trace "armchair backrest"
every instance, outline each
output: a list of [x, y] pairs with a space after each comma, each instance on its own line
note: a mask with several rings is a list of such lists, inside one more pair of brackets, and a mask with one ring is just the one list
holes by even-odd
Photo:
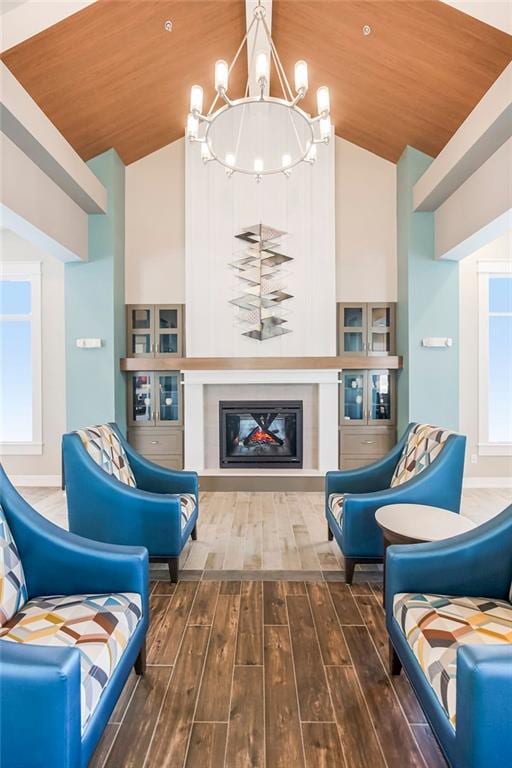
[[27, 591], [24, 573], [20, 557], [2, 508], [0, 505], [0, 628], [21, 609], [27, 600]]
[[399, 461], [395, 469], [390, 486], [394, 487], [403, 484], [418, 475], [435, 461], [440, 454], [448, 437], [454, 433], [443, 429], [426, 424], [415, 424], [410, 430]]
[[114, 477], [121, 482], [132, 487], [136, 487], [135, 477], [123, 446], [115, 430], [108, 424], [103, 424], [76, 430], [85, 449], [92, 459], [108, 474]]

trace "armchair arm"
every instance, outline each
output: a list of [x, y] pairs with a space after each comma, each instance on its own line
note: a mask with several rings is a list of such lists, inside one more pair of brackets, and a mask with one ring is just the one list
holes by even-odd
[[512, 752], [512, 645], [487, 645], [473, 646], [469, 645], [460, 647], [457, 653], [457, 725], [456, 730], [457, 764], [466, 768], [479, 768], [484, 765], [501, 766], [509, 765]]
[[398, 443], [384, 457], [373, 463], [353, 470], [329, 471], [326, 475], [326, 502], [330, 493], [362, 493], [378, 491], [389, 487], [393, 474], [402, 452], [409, 431], [412, 425], [410, 425]]
[[507, 599], [512, 578], [512, 561], [510, 555], [512, 548], [512, 504], [499, 515], [471, 531], [443, 541], [423, 544], [392, 546], [388, 548], [386, 562], [386, 604], [391, 607], [394, 594], [406, 592], [478, 596]]
[[[123, 591], [132, 591], [145, 596], [148, 588], [148, 554], [143, 547], [116, 546], [86, 539], [58, 527], [41, 516], [19, 495], [0, 468], [0, 498], [22, 561], [28, 588], [29, 596], [67, 593], [72, 594], [103, 592], [107, 589], [112, 592]], [[85, 499], [88, 508], [91, 501]]]
[[0, 765], [12, 768], [74, 768], [81, 765], [80, 656], [77, 648], [45, 647], [0, 640], [0, 689], [2, 703], [0, 707]]
[[186, 493], [198, 496], [198, 474], [192, 471], [172, 470], [153, 463], [142, 456], [127, 443], [123, 441], [124, 447], [137, 482], [137, 487], [153, 493], [181, 494]]

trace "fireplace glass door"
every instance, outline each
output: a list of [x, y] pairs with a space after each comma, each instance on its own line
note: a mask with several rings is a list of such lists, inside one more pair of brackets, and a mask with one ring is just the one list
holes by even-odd
[[220, 427], [220, 467], [302, 467], [302, 401], [259, 401], [249, 402], [221, 401], [219, 405]]

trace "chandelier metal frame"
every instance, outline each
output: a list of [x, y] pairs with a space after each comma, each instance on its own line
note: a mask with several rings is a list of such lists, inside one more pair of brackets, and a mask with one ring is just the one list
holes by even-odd
[[[215, 80], [216, 94], [207, 113], [203, 115], [203, 89], [198, 85], [192, 86], [186, 136], [191, 141], [201, 144], [201, 156], [204, 163], [215, 161], [224, 167], [228, 176], [237, 173], [252, 175], [259, 182], [265, 176], [282, 173], [288, 177], [293, 168], [304, 162], [311, 164], [315, 162], [317, 145], [329, 142], [331, 135], [330, 105], [328, 88], [324, 86], [317, 90], [318, 115], [312, 117], [298, 105], [303, 100], [308, 89], [307, 63], [299, 60], [295, 66], [295, 95], [291, 88], [266, 20], [266, 10], [259, 0], [253, 11], [253, 17], [244, 37], [230, 65], [222, 59], [215, 64]], [[283, 155], [281, 165], [273, 168], [263, 168], [263, 159], [255, 159], [255, 167], [249, 168], [237, 164], [236, 157], [241, 140], [247, 106], [259, 103], [279, 106], [289, 110], [289, 116], [298, 147], [295, 157]], [[228, 95], [229, 76], [236, 64], [245, 45], [249, 60], [249, 40], [252, 32], [254, 43], [258, 40], [259, 29], [264, 31], [270, 55], [270, 63], [265, 52], [260, 52], [256, 58], [256, 79], [259, 95], [249, 96], [249, 76], [246, 83], [245, 94], [242, 98], [231, 100]], [[219, 118], [234, 108], [243, 108], [234, 153], [223, 158], [215, 151], [211, 136], [211, 129]], [[271, 62], [273, 62], [283, 94], [279, 97], [267, 95], [269, 87]], [[308, 126], [307, 137], [304, 141], [300, 138], [294, 115], [298, 116]], [[253, 45], [249, 73], [254, 66], [257, 46]], [[225, 103], [216, 109], [219, 99]]]

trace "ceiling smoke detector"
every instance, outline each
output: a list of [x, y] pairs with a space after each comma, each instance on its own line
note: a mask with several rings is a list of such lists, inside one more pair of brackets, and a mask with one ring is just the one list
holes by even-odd
[[362, 29], [364, 35], [367, 36], [371, 34], [372, 30], [370, 26], [368, 25], [364, 25]]

